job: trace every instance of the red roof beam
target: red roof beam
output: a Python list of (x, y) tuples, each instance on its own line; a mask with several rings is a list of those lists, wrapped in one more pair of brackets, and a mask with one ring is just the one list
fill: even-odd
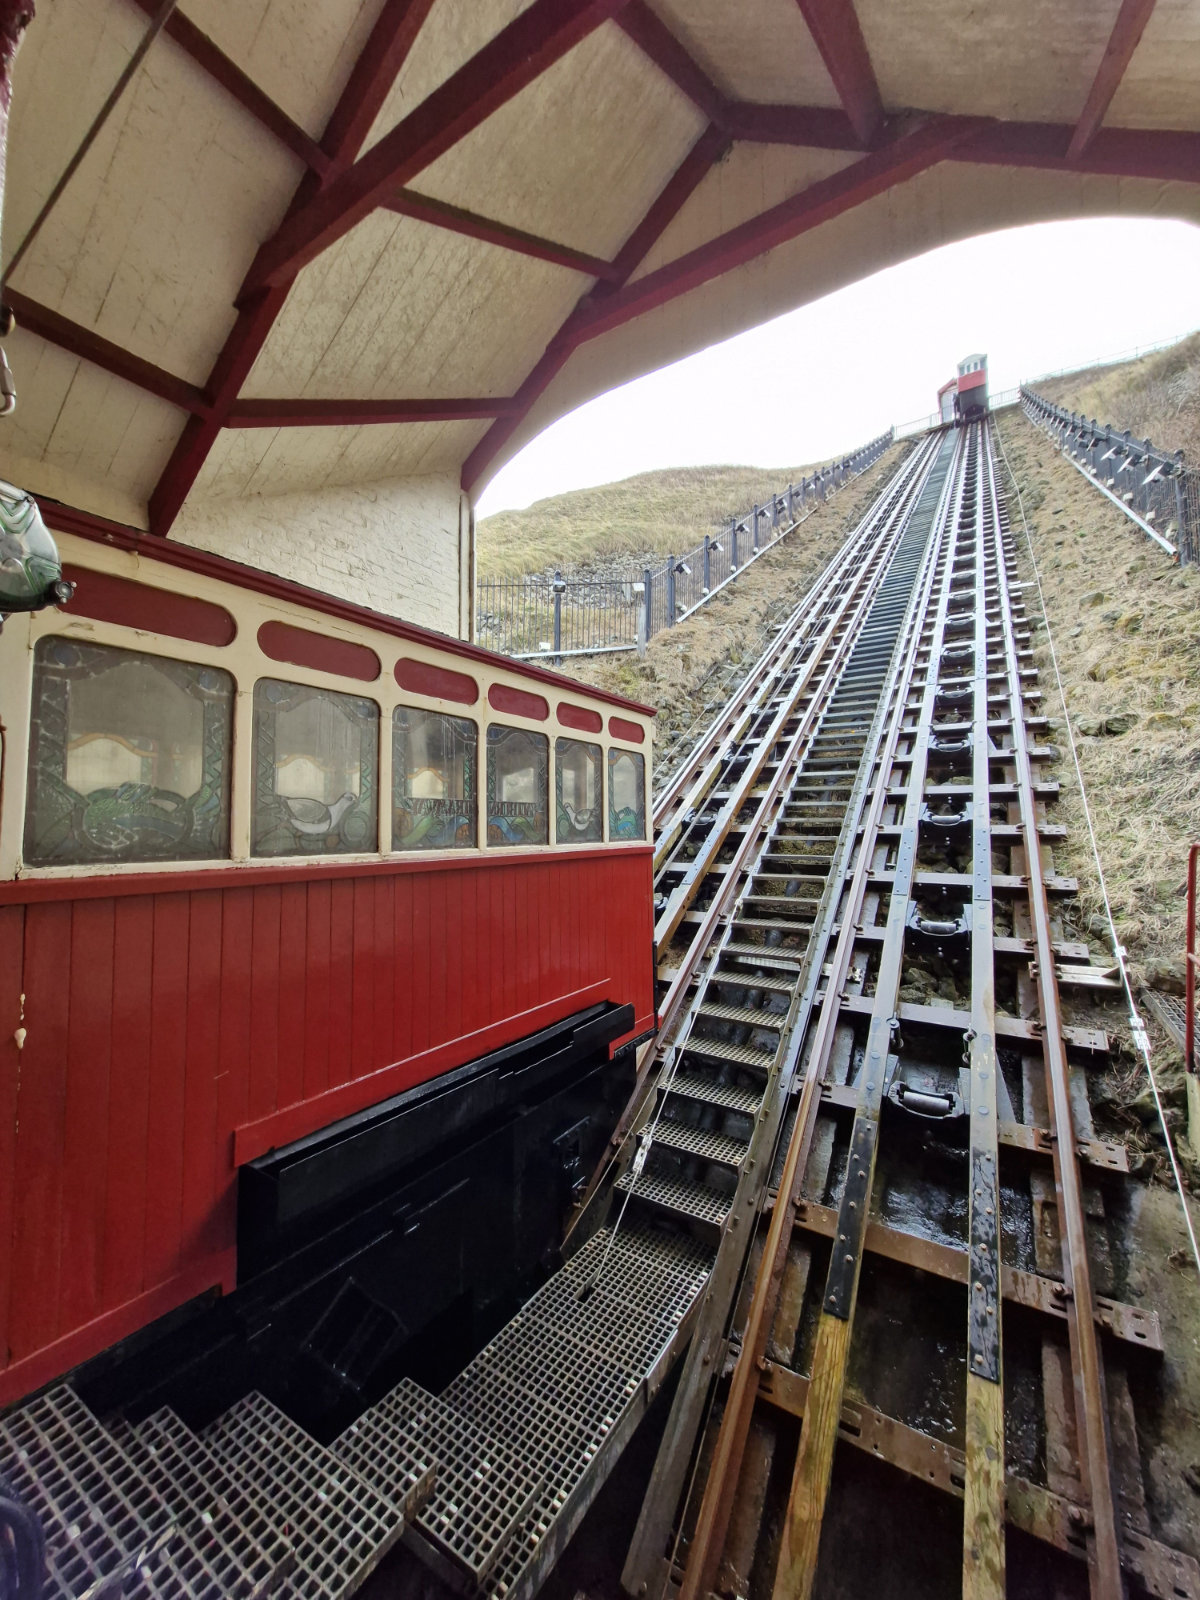
[(5, 288), (4, 298), (15, 314), (19, 327), (67, 352), (165, 401), (197, 416), (206, 416), (210, 408), (201, 389), (156, 365), (135, 355), (96, 333), (39, 304), (15, 289)]
[[(518, 390), (510, 414), (496, 421), (465, 461), (461, 476), (462, 487), (470, 493), (490, 464), (520, 426), (533, 404), (561, 369), (579, 343), (576, 333), (592, 307), (615, 292), (611, 285), (603, 284), (581, 299)], [(661, 236), (712, 167), (725, 153), (729, 144), (722, 131), (710, 126), (691, 148), (617, 254), (614, 265), (625, 280)]]
[[(168, 19), (164, 30), (198, 67), (223, 89), (282, 144), (313, 170), (323, 172), (329, 168), (329, 160), (319, 143), (313, 139), (186, 15), (178, 7)], [(133, 0), (134, 4), (148, 16), (154, 16), (160, 8), (160, 0)]]
[(829, 177), (813, 183), (790, 198), (594, 303), (582, 316), (576, 342), (582, 343), (651, 311), (883, 193), (947, 158), (959, 143), (978, 128), (978, 118), (941, 117)]
[(1066, 151), (1068, 159), (1075, 160), (1082, 156), (1100, 127), (1153, 11), (1155, 0), (1123, 0), (1082, 112), (1072, 134)]
[(642, 0), (631, 0), (618, 18), (618, 24), (627, 35), (676, 87), (704, 113), (710, 123), (723, 127), (727, 101), (723, 93), (699, 66), (672, 32)]
[(628, 0), (533, 0), (533, 4), (497, 35), (356, 162), (286, 220), (273, 238), (261, 247), (243, 286), (242, 300), (258, 291), (290, 282), (300, 270), (423, 170), (539, 77), (605, 21), (617, 13)]
[[(240, 308), (211, 373), (205, 391), (213, 406), (208, 417), (190, 417), (149, 500), (150, 529), (165, 537), (204, 464), (226, 417), (262, 348), (289, 292), (287, 284), (256, 296)], [(373, 121), (385, 101), (400, 66), (394, 46), (399, 37), (410, 50), (415, 35), (413, 24), (424, 20), (432, 0), (386, 0), (327, 125), (324, 148), (331, 161), (330, 173), (343, 170), (354, 158), (358, 147), (352, 143), (363, 118)], [(287, 215), (295, 215), (329, 179), (329, 174), (305, 173)]]
[(952, 155), (955, 160), (1127, 178), (1200, 183), (1200, 141), (1195, 133), (1167, 130), (1100, 128), (1077, 160), (1063, 154), (1070, 130), (1066, 124), (997, 122), (986, 124), (981, 131), (958, 146)]
[(608, 261), (436, 199), (403, 188), (386, 202), (387, 208), (401, 215), (585, 274), (598, 279), (620, 281), (619, 271)]
[(844, 109), (862, 144), (870, 147), (883, 124), (884, 112), (879, 87), (852, 0), (798, 0), (799, 6)]
[(271, 428), (305, 426), (349, 426), (471, 420), (489, 420), (508, 414), (516, 403), (508, 398), (469, 397), (465, 398), (391, 399), (284, 399), (262, 398), (239, 401), (228, 414), (224, 425), (228, 428)]

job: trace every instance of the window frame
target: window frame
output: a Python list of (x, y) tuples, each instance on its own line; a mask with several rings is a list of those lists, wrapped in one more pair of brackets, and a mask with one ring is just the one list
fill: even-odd
[[(502, 856), (509, 847), (524, 854), (558, 849), (555, 795), (548, 791), (549, 837), (544, 845), (503, 847), (486, 845), (486, 744), (488, 727), (496, 722), (545, 735), (549, 749), (548, 774), (553, 772), (553, 746), (559, 735), (602, 746), (603, 838), (574, 848), (644, 848), (650, 840), (627, 842), (608, 838), (607, 751), (621, 747), (653, 764), (653, 722), (635, 710), (592, 699), (588, 690), (525, 677), (518, 664), (474, 660), (424, 641), (375, 631), (369, 624), (327, 617), (216, 576), (197, 573), (187, 577), (186, 592), (225, 608), (236, 620), (236, 636), (226, 644), (207, 644), (56, 609), (10, 616), (0, 640), (0, 662), (7, 676), (0, 694), (6, 721), (0, 794), (0, 880), (170, 875), (242, 867), (294, 869), (408, 861), (415, 866), (449, 858), (463, 864), (476, 855)], [(229, 852), (216, 858), (35, 866), (23, 859), (35, 644), (47, 634), (223, 671), (234, 681), (229, 806)], [(379, 714), (378, 780), (380, 791), (377, 848), (360, 853), (257, 856), (251, 854), (253, 693), (260, 677), (375, 701)], [(476, 722), (480, 752), (477, 839), (475, 846), (417, 852), (392, 849), (392, 741), (386, 732), (399, 705)], [(312, 668), (283, 664), (261, 652), (256, 636), (263, 622), (281, 619), (308, 630), (327, 629), (338, 638), (371, 646), (381, 661), (380, 678), (369, 683)], [(183, 577), (147, 558), (72, 534), (58, 536), (64, 559), (101, 577), (111, 573), (171, 595), (185, 592)], [(400, 688), (393, 670), (405, 658), (471, 678), (479, 691), (473, 703)], [(541, 695), (549, 710), (543, 719), (493, 711), (487, 698), (494, 683)], [(646, 734), (642, 744), (612, 733), (607, 723), (614, 712), (632, 719)], [(576, 726), (567, 707), (592, 714), (601, 725), (594, 733)]]

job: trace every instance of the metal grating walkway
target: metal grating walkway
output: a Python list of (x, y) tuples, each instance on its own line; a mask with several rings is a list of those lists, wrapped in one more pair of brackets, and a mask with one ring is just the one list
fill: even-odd
[[(37, 1511), (46, 1531), (50, 1569), (46, 1600), (78, 1600), (102, 1587), (138, 1600), (253, 1600), (271, 1593), (283, 1600), (332, 1600), (352, 1594), (405, 1532), (416, 1552), (461, 1591), (500, 1599), (533, 1593), (605, 1476), (589, 1471), (607, 1444), (619, 1446), (640, 1417), (669, 1356), (686, 1334), (685, 1319), (708, 1277), (713, 1252), (690, 1237), (642, 1227), (597, 1235), (529, 1301), (438, 1398), (406, 1378), (327, 1448), (258, 1393), (244, 1397), (199, 1436), (167, 1409), (133, 1427), (120, 1420), (107, 1427), (65, 1386), (38, 1397), (0, 1420), (0, 1470)], [(604, 1262), (598, 1285), (582, 1300), (579, 1295)]]

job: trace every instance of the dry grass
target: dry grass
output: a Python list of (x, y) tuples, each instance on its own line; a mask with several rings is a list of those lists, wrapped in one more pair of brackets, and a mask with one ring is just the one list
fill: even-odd
[(1200, 333), (1196, 333), (1163, 351), (1129, 362), (1064, 376), (1035, 385), (1037, 391), (1054, 402), (1144, 439), (1148, 437), (1159, 448), (1170, 451), (1182, 449), (1189, 463), (1200, 466)]
[(545, 499), (524, 510), (497, 513), (478, 524), (477, 562), (480, 577), (515, 575), (552, 569), (577, 570), (600, 560), (638, 563), (642, 557), (679, 554), (697, 545), (712, 528), (816, 470), (812, 466), (771, 469), (740, 466), (712, 466), (667, 469), (640, 474), (626, 480)]
[(653, 637), (642, 660), (634, 652), (564, 662), (563, 670), (580, 681), (656, 705), (655, 764), (660, 780), (674, 757), (684, 751), (722, 704), (874, 499), (910, 446), (905, 444), (891, 448), (870, 470), (814, 511), (797, 529), (766, 551), (746, 572), (688, 620)]
[[(1182, 992), (1186, 907), (1186, 863), (1189, 844), (1200, 830), (1200, 570), (1178, 567), (1059, 455), (1046, 435), (1013, 409), (998, 420), (1000, 434), (1022, 496), (1096, 837), (1119, 941), (1126, 948), (1134, 984)], [(1064, 753), (1053, 774), (1063, 786), (1053, 819), (1066, 825), (1068, 838), (1054, 849), (1055, 869), (1079, 879), (1080, 897), (1063, 910), (1066, 937), (1088, 940), (1099, 962), (1112, 960), (1107, 921), (1044, 628), (1035, 631), (1035, 654), (1053, 741)], [(1106, 1105), (1112, 1126), (1162, 1175), (1165, 1165), (1155, 1130), (1156, 1115), (1140, 1062), (1131, 1049), (1123, 1005), (1116, 999), (1087, 1018), (1110, 1030), (1118, 1045), (1112, 1069), (1093, 1091), (1093, 1105)], [(1150, 1024), (1174, 1135), (1194, 1185), (1200, 1176), (1184, 1134), (1182, 1059), (1172, 1042)], [(1034, 577), (1015, 496), (1010, 507), (1022, 579)], [(1093, 730), (1123, 716), (1134, 719), (1128, 731), (1117, 734)]]

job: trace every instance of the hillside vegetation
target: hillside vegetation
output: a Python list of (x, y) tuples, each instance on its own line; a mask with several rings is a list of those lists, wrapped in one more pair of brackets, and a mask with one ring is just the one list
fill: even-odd
[(1054, 402), (1144, 439), (1148, 437), (1155, 446), (1170, 451), (1182, 449), (1189, 464), (1200, 467), (1200, 331), (1163, 350), (1130, 362), (1069, 374), (1034, 384), (1036, 391)]
[(657, 470), (598, 487), (583, 489), (544, 499), (523, 510), (499, 512), (479, 522), (477, 533), (477, 570), (481, 577), (513, 575), (554, 569), (577, 570), (602, 561), (640, 564), (643, 557), (663, 557), (695, 547), (711, 529), (815, 470), (813, 465), (796, 467), (705, 466)]

